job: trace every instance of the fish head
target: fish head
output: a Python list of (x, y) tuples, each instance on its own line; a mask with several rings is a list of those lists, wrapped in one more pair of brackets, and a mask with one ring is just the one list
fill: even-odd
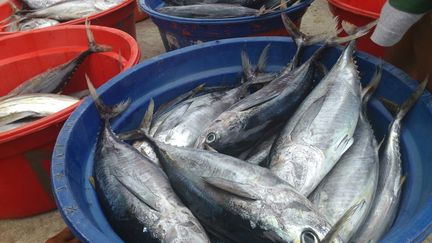
[(242, 129), (241, 124), (230, 123), (230, 120), (218, 119), (203, 133), (203, 135), (201, 138), (201, 148), (211, 148), (211, 150), (215, 150), (219, 152), (230, 154), (235, 150), (235, 146), (236, 141), (240, 140), (239, 138), (242, 134)]

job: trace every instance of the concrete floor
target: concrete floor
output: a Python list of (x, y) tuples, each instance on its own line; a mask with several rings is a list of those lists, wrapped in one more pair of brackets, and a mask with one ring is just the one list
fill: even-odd
[[(58, 210), (40, 215), (23, 219), (9, 220), (0, 220), (0, 242), (3, 243), (21, 242), (25, 243), (30, 242), (44, 242), (49, 238), (57, 233), (66, 226), (59, 214)], [(303, 19), (301, 28), (303, 32), (310, 34), (315, 34), (329, 32), (334, 34), (334, 21), (325, 0), (316, 0), (308, 10)], [(142, 53), (142, 61), (165, 52), (156, 26), (149, 20), (137, 23), (137, 37)]]

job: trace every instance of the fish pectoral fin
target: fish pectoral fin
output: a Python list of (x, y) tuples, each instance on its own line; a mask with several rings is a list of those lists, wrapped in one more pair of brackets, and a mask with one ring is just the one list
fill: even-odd
[(355, 214), (364, 208), (366, 201), (362, 199), (347, 210), (343, 215), (336, 223), (321, 241), (321, 243), (328, 243), (335, 242), (335, 241), (339, 236), (339, 234), (345, 227), (346, 226), (350, 224), (352, 219)]
[(291, 134), (292, 137), (294, 137), (298, 134), (305, 132), (303, 131), (308, 131), (310, 126), (315, 119), (319, 113), (322, 107), (325, 100), (325, 94), (314, 101), (310, 105), (304, 112), (301, 116), (301, 118), (297, 120), (297, 122), (293, 128)]
[(119, 177), (118, 175), (114, 175), (114, 176), (119, 183), (123, 186), (133, 195), (139, 200), (153, 210), (159, 212), (157, 202), (160, 201), (159, 197), (152, 192), (144, 183), (141, 183), (140, 186), (139, 191), (135, 190), (129, 185), (127, 177)]
[(236, 196), (252, 200), (257, 200), (262, 199), (252, 190), (250, 190), (254, 187), (250, 186), (247, 186), (246, 184), (218, 177), (202, 177), (203, 180), (210, 185), (222, 190), (230, 193)]
[(279, 96), (280, 93), (278, 93), (270, 96), (264, 97), (260, 99), (258, 99), (246, 105), (241, 106), (241, 105), (238, 107), (237, 108), (241, 109), (238, 111), (245, 111), (261, 105), (265, 103), (270, 101), (278, 96)]

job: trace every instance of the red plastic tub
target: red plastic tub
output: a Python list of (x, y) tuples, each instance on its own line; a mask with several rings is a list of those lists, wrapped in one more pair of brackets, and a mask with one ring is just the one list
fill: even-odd
[(135, 9), (135, 13), (134, 13), (135, 18), (135, 22), (140, 22), (148, 18), (149, 18), (149, 16), (139, 8), (138, 3), (136, 0), (137, 5)]
[(12, 15), (13, 13), (13, 9), (11, 3), (15, 5), (18, 8), (22, 8), (22, 2), (18, 0), (9, 0), (9, 2), (7, 1), (0, 3), (0, 21), (5, 19)]
[[(136, 4), (136, 0), (125, 0), (124, 2), (115, 7), (91, 16), (90, 15), (89, 19), (93, 25), (96, 25), (110, 27), (114, 28), (119, 29), (129, 34), (136, 39), (135, 19), (134, 15), (137, 8)], [(6, 2), (3, 6), (3, 8), (0, 6), (1, 17), (4, 13), (8, 13), (7, 16), (8, 17), (13, 13), (11, 5)], [(84, 24), (86, 18), (81, 18), (75, 20), (64, 22), (56, 26), (79, 24)], [(1, 37), (15, 32), (6, 32), (4, 26), (0, 26), (0, 37)], [(16, 6), (22, 7), (21, 2)], [(13, 0), (18, 2), (20, 0)]]
[[(353, 24), (360, 26), (364, 25), (379, 18), (381, 9), (386, 1), (387, 0), (328, 0), (330, 10), (334, 15), (339, 17), (339, 21), (338, 26), (341, 27), (341, 21), (344, 20)], [(369, 38), (373, 32), (371, 31), (366, 37), (358, 40), (358, 49), (369, 53), (378, 57), (382, 57), (384, 54), (384, 48), (372, 42)], [(339, 35), (344, 36), (347, 34), (343, 32)]]
[[(50, 185), (50, 161), (52, 150), (59, 132), (65, 120), (78, 105), (76, 104), (52, 115), (38, 120), (32, 123), (8, 132), (0, 133), (0, 218), (12, 218), (29, 216), (47, 211), (55, 207)], [(74, 26), (62, 26), (11, 35), (0, 39), (0, 70), (3, 82), (0, 86), (0, 96), (5, 94), (26, 80), (50, 68), (68, 61), (87, 48), (85, 26), (78, 25)], [(97, 26), (91, 27), (97, 43), (105, 44), (114, 48), (111, 52), (91, 54), (79, 68), (65, 90), (65, 94), (86, 89), (84, 73), (88, 74), (95, 85), (99, 86), (121, 72), (119, 61), (120, 59), (123, 71), (138, 63), (140, 59), (140, 53), (137, 43), (130, 35), (115, 29)], [(60, 177), (65, 175), (56, 174)]]

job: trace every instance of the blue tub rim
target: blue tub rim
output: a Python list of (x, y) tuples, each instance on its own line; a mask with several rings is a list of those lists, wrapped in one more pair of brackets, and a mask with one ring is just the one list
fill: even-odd
[(283, 12), (289, 13), (301, 11), (306, 9), (314, 0), (301, 0), (297, 5), (291, 6), (284, 10), (280, 10), (273, 13), (257, 17), (255, 16), (250, 16), (233, 18), (213, 19), (206, 19), (190, 18), (178, 17), (160, 13), (156, 11), (147, 4), (147, 0), (139, 0), (139, 7), (153, 18), (154, 18), (166, 21), (184, 24), (194, 24), (198, 25), (205, 24), (210, 25), (233, 24), (246, 23), (259, 20), (264, 20), (273, 18), (279, 16)]
[[(55, 201), (59, 211), (63, 219), (75, 236), (87, 242), (91, 242), (89, 238), (94, 239), (95, 233), (98, 229), (92, 224), (80, 228), (81, 232), (77, 232), (73, 226), (77, 224), (82, 224), (89, 219), (84, 215), (81, 209), (73, 206), (78, 204), (73, 194), (68, 190), (65, 196), (59, 196), (59, 188), (68, 187), (70, 188), (69, 181), (65, 179), (65, 156), (64, 149), (69, 140), (71, 129), (78, 117), (94, 103), (87, 97), (73, 112), (67, 120), (62, 128), (56, 141), (52, 156), (51, 165), (51, 183)], [(122, 80), (131, 73), (136, 72), (140, 69), (153, 63), (159, 62), (160, 60), (188, 52), (207, 48), (221, 44), (227, 44), (241, 42), (243, 43), (261, 41), (292, 42), (291, 38), (283, 37), (246, 37), (226, 39), (207, 42), (174, 50), (146, 60), (138, 64), (124, 72), (114, 77), (97, 89), (97, 91), (101, 96), (110, 89), (113, 85)], [(391, 240), (404, 239), (410, 242), (415, 241), (419, 241), (427, 237), (432, 230), (432, 221), (429, 219), (432, 214), (432, 198), (430, 198), (425, 208), (421, 210), (421, 216), (415, 218), (412, 222), (417, 227), (404, 232), (412, 238), (407, 239), (398, 232), (393, 233), (390, 238), (387, 234), (384, 240)], [(369, 54), (361, 51), (356, 51), (357, 58), (361, 58), (376, 65), (382, 64), (382, 68), (398, 78), (413, 91), (417, 88), (418, 82), (413, 79), (400, 69)], [(432, 94), (426, 90), (418, 101), (424, 103), (429, 112), (432, 113)], [(103, 242), (111, 242), (104, 234), (98, 232), (96, 237)]]

